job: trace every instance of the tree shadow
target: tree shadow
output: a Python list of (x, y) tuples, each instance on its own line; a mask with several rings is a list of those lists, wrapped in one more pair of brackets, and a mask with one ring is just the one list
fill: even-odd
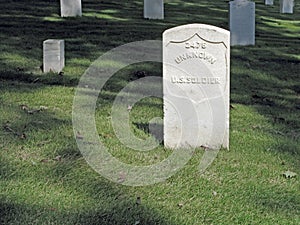
[(170, 222), (166, 219), (161, 217), (158, 212), (151, 211), (145, 207), (140, 205), (136, 205), (133, 200), (123, 201), (119, 204), (114, 204), (114, 206), (110, 208), (93, 210), (93, 211), (67, 212), (61, 212), (57, 209), (52, 207), (47, 208), (38, 206), (28, 205), (20, 205), (12, 203), (8, 200), (0, 200), (0, 223), (3, 224), (42, 224), (67, 224), (94, 225), (104, 224), (107, 225), (142, 224), (172, 225), (176, 225)]
[[(37, 76), (33, 80), (40, 78), (40, 82), (50, 83), (45, 79), (43, 80), (38, 76), (43, 75), (40, 68), (42, 64), (42, 42), (47, 39), (66, 39), (66, 61), (65, 76), (78, 81), (80, 75), (90, 64), (94, 60), (106, 51), (122, 44), (140, 40), (150, 40), (161, 39), (161, 35), (164, 30), (179, 23), (199, 22), (208, 15), (210, 15), (210, 24), (219, 25), (219, 18), (226, 18), (226, 12), (217, 10), (212, 3), (210, 7), (201, 6), (202, 14), (198, 15), (196, 8), (198, 4), (186, 4), (178, 0), (179, 6), (184, 9), (178, 12), (178, 7), (166, 4), (166, 19), (162, 21), (158, 20), (146, 20), (142, 18), (143, 6), (140, 1), (125, 2), (121, 4), (114, 2), (101, 2), (89, 1), (83, 2), (83, 16), (76, 18), (63, 18), (59, 17), (59, 2), (50, 2), (45, 0), (37, 2), (32, 1), (28, 1), (24, 4), (12, 2), (11, 4), (2, 4), (3, 11), (0, 26), (3, 30), (1, 37), (4, 41), (0, 47), (3, 59), (0, 64), (1, 68), (6, 68), (11, 73), (2, 75), (4, 79), (11, 79), (27, 81), (24, 77), (30, 77)], [(15, 74), (14, 72), (19, 70), (23, 71), (24, 76), (20, 76), (20, 73)], [(14, 16), (13, 20), (9, 19)]]
[(163, 145), (163, 124), (153, 122), (155, 123), (133, 123), (137, 128), (154, 137), (157, 141)]
[(265, 213), (272, 212), (283, 213), (287, 215), (290, 219), (289, 223), (294, 224), (298, 223), (297, 217), (293, 217), (299, 214), (300, 208), (300, 202), (299, 195), (296, 193), (287, 192), (278, 188), (271, 188), (274, 190), (259, 190), (255, 196), (254, 199), (258, 206), (264, 209)]

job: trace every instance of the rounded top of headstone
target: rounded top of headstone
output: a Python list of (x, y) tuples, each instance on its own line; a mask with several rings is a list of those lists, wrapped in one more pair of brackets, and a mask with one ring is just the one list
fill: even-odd
[(230, 1), (229, 4), (232, 4), (240, 6), (247, 5), (255, 5), (255, 2), (247, 0), (233, 0), (235, 1)]
[[(222, 28), (210, 25), (204, 24), (198, 24), (194, 23), (196, 24), (190, 24), (178, 26), (164, 31), (163, 35), (164, 39), (164, 42), (169, 42), (170, 38), (174, 41), (179, 40), (183, 40), (188, 36), (190, 36), (189, 39), (195, 36), (199, 37), (203, 40), (212, 43), (226, 43), (230, 36), (230, 31), (226, 30)], [(169, 43), (164, 43), (167, 44)]]
[(217, 32), (221, 33), (228, 34), (231, 32), (227, 30), (222, 28), (211, 25), (205, 24), (201, 24), (195, 23), (193, 24), (188, 24), (175, 27), (168, 29), (164, 31), (164, 34), (170, 32), (175, 32), (179, 30), (190, 29), (195, 29), (208, 30)]
[(55, 43), (64, 42), (64, 40), (58, 39), (48, 39), (43, 42), (49, 44)]

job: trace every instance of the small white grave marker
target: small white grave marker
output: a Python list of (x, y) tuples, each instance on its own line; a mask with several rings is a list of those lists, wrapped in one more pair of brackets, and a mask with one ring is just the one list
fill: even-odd
[(164, 0), (144, 0), (144, 18), (153, 19), (164, 19)]
[(61, 10), (61, 17), (71, 17), (82, 16), (82, 11), (81, 0), (60, 0)]
[(250, 2), (246, 0), (236, 0), (230, 2), (230, 13), (229, 24), (230, 30), (231, 44), (232, 46), (237, 45), (254, 45), (255, 43), (255, 4), (254, 2)]
[(294, 0), (280, 0), (280, 13), (288, 13), (293, 14)]
[(274, 4), (274, 0), (265, 0), (265, 5), (273, 5)]
[(163, 78), (164, 112), (164, 146), (175, 149), (182, 148), (206, 147), (211, 149), (228, 148), (229, 144), (229, 77), (230, 55), (229, 31), (213, 26), (202, 24), (190, 24), (177, 27), (167, 30), (163, 33)]
[(62, 40), (48, 39), (43, 42), (43, 72), (51, 72), (49, 71), (56, 72), (61, 72), (65, 65), (64, 50), (64, 40)]

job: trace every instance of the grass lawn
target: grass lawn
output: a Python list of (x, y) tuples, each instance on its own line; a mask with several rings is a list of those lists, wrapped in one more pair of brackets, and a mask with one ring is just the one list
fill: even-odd
[[(230, 151), (221, 150), (213, 163), (203, 174), (198, 174), (198, 165), (204, 150), (198, 148), (188, 164), (179, 172), (164, 182), (149, 186), (131, 187), (111, 182), (94, 171), (83, 158), (76, 144), (72, 126), (72, 107), (75, 90), (81, 76), (93, 61), (110, 49), (134, 41), (161, 40), (163, 30), (176, 26), (191, 23), (205, 23), (228, 29), (228, 1), (171, 0), (165, 1), (165, 20), (146, 20), (142, 19), (143, 1), (83, 0), (83, 16), (79, 18), (60, 18), (59, 13), (59, 2), (46, 0), (9, 0), (0, 2), (0, 141), (0, 224), (53, 224), (142, 225), (260, 224), (285, 225), (300, 224), (300, 46), (300, 4), (296, 1), (295, 14), (279, 14), (279, 2), (275, 1), (275, 6), (265, 6), (262, 1), (256, 1), (256, 46), (231, 47), (231, 100)], [(121, 70), (111, 79), (97, 101), (96, 122), (100, 138), (109, 148), (112, 154), (127, 163), (146, 165), (161, 161), (171, 153), (161, 145), (149, 153), (131, 152), (119, 142), (114, 133), (109, 119), (113, 100), (120, 90), (133, 78), (136, 71), (144, 70), (150, 76), (162, 76), (161, 63), (140, 63)], [(66, 65), (63, 76), (52, 73), (43, 74), (41, 70), (42, 60), (42, 42), (49, 38), (65, 39)], [(144, 126), (152, 117), (162, 117), (162, 99), (147, 98), (137, 104), (131, 111), (132, 132), (141, 137), (147, 137), (148, 133)], [(298, 175), (289, 179), (282, 174), (288, 170)]]

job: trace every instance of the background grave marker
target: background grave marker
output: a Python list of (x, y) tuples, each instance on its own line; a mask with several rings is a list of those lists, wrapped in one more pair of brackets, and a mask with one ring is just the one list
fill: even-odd
[(153, 19), (164, 19), (164, 1), (162, 0), (144, 0), (144, 18)]
[(245, 0), (236, 0), (229, 3), (230, 7), (229, 24), (230, 30), (231, 44), (232, 46), (237, 45), (254, 45), (255, 43), (255, 4), (256, 3)]
[(280, 0), (280, 13), (288, 13), (293, 14), (294, 0)]
[(82, 11), (81, 0), (60, 0), (61, 12), (61, 17), (71, 17), (82, 16)]
[(274, 0), (265, 0), (265, 5), (273, 5), (274, 4)]
[(49, 71), (55, 72), (59, 72), (63, 69), (65, 65), (64, 50), (64, 40), (48, 39), (43, 42), (43, 72), (51, 72)]

